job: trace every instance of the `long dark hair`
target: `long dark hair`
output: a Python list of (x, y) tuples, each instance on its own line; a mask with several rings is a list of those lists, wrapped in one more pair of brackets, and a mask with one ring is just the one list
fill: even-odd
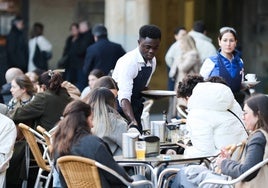
[(72, 145), (76, 143), (82, 136), (89, 134), (91, 134), (91, 129), (88, 123), (87, 117), (88, 118), (91, 114), (91, 109), (90, 105), (85, 103), (80, 100), (75, 100), (73, 101), (67, 105), (63, 113), (63, 117), (62, 118), (58, 124), (58, 129), (57, 127), (56, 131), (53, 136), (53, 149), (52, 154), (58, 153), (59, 156), (70, 154), (70, 152)]
[(61, 87), (62, 89), (61, 85), (63, 81), (63, 79), (60, 73), (50, 70), (45, 72), (41, 75), (39, 80), (40, 84), (42, 84), (46, 86), (46, 89), (48, 89), (55, 92), (57, 94), (59, 94)]
[(256, 129), (261, 128), (267, 132), (268, 134), (268, 98), (266, 95), (262, 94), (258, 94), (251, 97), (247, 100), (245, 102), (252, 111), (255, 116), (258, 116), (258, 120), (256, 125)]

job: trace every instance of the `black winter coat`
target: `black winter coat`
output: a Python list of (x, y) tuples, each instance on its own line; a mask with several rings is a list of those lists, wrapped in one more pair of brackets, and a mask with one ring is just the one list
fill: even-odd
[(7, 37), (7, 54), (8, 68), (12, 67), (16, 67), (21, 69), (24, 73), (27, 72), (28, 64), (28, 52), (29, 52), (28, 48), (28, 44), (27, 39), (22, 31), (13, 26), (10, 32)]

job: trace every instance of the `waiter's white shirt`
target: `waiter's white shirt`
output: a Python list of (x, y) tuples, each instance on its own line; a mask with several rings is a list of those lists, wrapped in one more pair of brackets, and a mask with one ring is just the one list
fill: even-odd
[(151, 66), (152, 68), (152, 72), (147, 82), (146, 87), (149, 83), (154, 72), (156, 68), (156, 60), (155, 56), (150, 62), (145, 62), (139, 50), (139, 46), (137, 48), (125, 54), (125, 55), (118, 59), (112, 75), (112, 77), (118, 85), (119, 90), (118, 93), (118, 100), (120, 105), (121, 105), (121, 101), (122, 99), (126, 99), (130, 101), (131, 102), (132, 91), (133, 87), (133, 82), (138, 73), (144, 65), (145, 66)]

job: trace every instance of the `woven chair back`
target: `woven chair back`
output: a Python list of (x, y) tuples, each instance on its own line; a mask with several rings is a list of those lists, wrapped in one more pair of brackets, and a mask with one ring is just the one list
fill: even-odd
[(51, 154), (52, 151), (52, 147), (51, 138), (52, 136), (46, 129), (39, 125), (36, 129), (41, 133), (44, 138), (47, 145), (48, 149)]
[(62, 156), (64, 157), (60, 157), (57, 161), (57, 164), (65, 180), (68, 187), (69, 188), (75, 188), (79, 187), (88, 188), (101, 188), (101, 184), (99, 175), (98, 168), (93, 160), (77, 156)]
[[(37, 143), (38, 138), (34, 135), (35, 130), (30, 131), (31, 129), (30, 127), (20, 122), (19, 127), (23, 134), (28, 144), (33, 155), (35, 160), (36, 160), (37, 165), (44, 170), (50, 172), (51, 170), (51, 168), (47, 161), (43, 159), (42, 153)], [(36, 134), (38, 134), (37, 131)]]

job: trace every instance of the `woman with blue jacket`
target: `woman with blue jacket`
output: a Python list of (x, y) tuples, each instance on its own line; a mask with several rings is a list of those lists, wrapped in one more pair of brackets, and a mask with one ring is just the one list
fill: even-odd
[(213, 76), (219, 76), (223, 78), (231, 89), (239, 103), (243, 102), (240, 99), (241, 83), (243, 79), (244, 71), (244, 64), (240, 56), (240, 51), (236, 50), (237, 42), (237, 34), (234, 28), (228, 27), (224, 27), (220, 29), (220, 32), (218, 37), (218, 41), (220, 48), (217, 54), (206, 59), (201, 67), (200, 74), (206, 79)]

